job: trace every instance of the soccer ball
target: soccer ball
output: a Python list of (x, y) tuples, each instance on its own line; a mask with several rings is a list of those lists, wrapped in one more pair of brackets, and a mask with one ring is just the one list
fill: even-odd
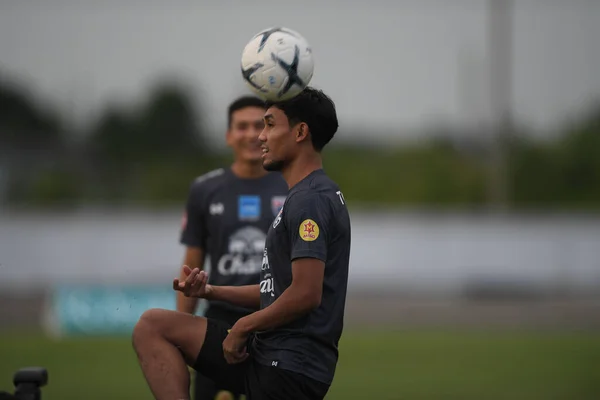
[(301, 92), (309, 83), (313, 75), (314, 63), (311, 48), (306, 40), (298, 33), (290, 29), (281, 27), (276, 27), (262, 30), (252, 38), (244, 48), (241, 59), (241, 69), (243, 78), (253, 92), (264, 99), (271, 101), (280, 101), (292, 98)]

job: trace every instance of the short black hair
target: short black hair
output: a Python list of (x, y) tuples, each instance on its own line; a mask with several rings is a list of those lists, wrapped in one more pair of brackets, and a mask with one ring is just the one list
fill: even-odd
[(266, 109), (267, 108), (265, 102), (259, 98), (254, 96), (243, 96), (238, 98), (231, 103), (228, 108), (228, 127), (231, 127), (233, 113), (239, 110), (249, 107), (254, 107)]
[(320, 152), (336, 133), (339, 126), (334, 102), (322, 91), (311, 87), (306, 87), (304, 90), (294, 97), (288, 100), (272, 102), (267, 102), (267, 108), (275, 107), (284, 112), (291, 126), (304, 121), (309, 127), (313, 147), (316, 151)]

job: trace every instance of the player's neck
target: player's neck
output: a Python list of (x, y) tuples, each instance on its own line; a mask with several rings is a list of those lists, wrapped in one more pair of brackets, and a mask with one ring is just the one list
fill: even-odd
[(290, 189), (313, 172), (323, 168), (321, 156), (317, 153), (298, 158), (288, 165), (288, 167), (281, 171), (283, 177), (287, 183)]
[(238, 161), (234, 161), (234, 162), (231, 166), (232, 173), (239, 178), (246, 179), (254, 179), (259, 178), (265, 176), (268, 172), (264, 169), (260, 163), (255, 164)]

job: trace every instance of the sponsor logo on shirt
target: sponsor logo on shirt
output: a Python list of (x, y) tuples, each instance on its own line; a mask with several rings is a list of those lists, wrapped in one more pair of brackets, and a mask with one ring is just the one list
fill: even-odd
[(260, 196), (254, 195), (240, 195), (238, 201), (238, 218), (243, 221), (255, 221), (260, 219), (261, 211), (261, 207)]
[(229, 238), (228, 252), (221, 257), (216, 265), (218, 273), (223, 276), (240, 275), (248, 275), (259, 274), (263, 260), (263, 252), (265, 245), (266, 235), (261, 229), (251, 226), (246, 226), (234, 232)]
[(215, 203), (209, 205), (209, 214), (212, 215), (222, 215), (224, 212), (224, 205), (221, 203)]
[(272, 225), (274, 229), (278, 226), (281, 221), (282, 217), (283, 208), (281, 208), (278, 213), (276, 218), (273, 223), (273, 225)]
[(286, 196), (273, 196), (271, 200), (272, 211), (274, 216), (277, 216), (283, 206), (286, 199)]

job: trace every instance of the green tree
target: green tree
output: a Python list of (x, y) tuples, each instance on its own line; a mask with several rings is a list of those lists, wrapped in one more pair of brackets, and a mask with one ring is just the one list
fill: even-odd
[(153, 158), (175, 158), (181, 155), (197, 154), (203, 151), (204, 141), (194, 109), (194, 105), (189, 94), (182, 88), (173, 84), (164, 83), (157, 86), (153, 92), (147, 104), (139, 114), (137, 132), (137, 144), (146, 157)]
[(562, 198), (566, 203), (586, 207), (590, 205), (600, 206), (600, 106), (590, 112), (583, 121), (575, 124), (566, 131), (564, 137), (560, 142), (558, 148), (558, 158), (561, 163), (562, 178), (561, 183), (563, 194)]
[(63, 144), (63, 136), (61, 130), (61, 124), (58, 115), (51, 110), (45, 110), (35, 103), (34, 99), (22, 88), (4, 84), (0, 80), (0, 144), (14, 150), (28, 148), (53, 148)]
[(135, 121), (129, 116), (115, 106), (110, 106), (104, 113), (99, 120), (97, 126), (94, 127), (89, 140), (92, 154), (99, 158), (104, 162), (123, 166), (134, 160), (136, 156), (138, 134), (136, 131)]
[(562, 133), (557, 139), (550, 141), (529, 141), (523, 140), (514, 143), (511, 149), (511, 161), (510, 165), (513, 202), (516, 207), (525, 207), (580, 208), (595, 209), (600, 208), (600, 107), (596, 107), (584, 117), (561, 128)]

